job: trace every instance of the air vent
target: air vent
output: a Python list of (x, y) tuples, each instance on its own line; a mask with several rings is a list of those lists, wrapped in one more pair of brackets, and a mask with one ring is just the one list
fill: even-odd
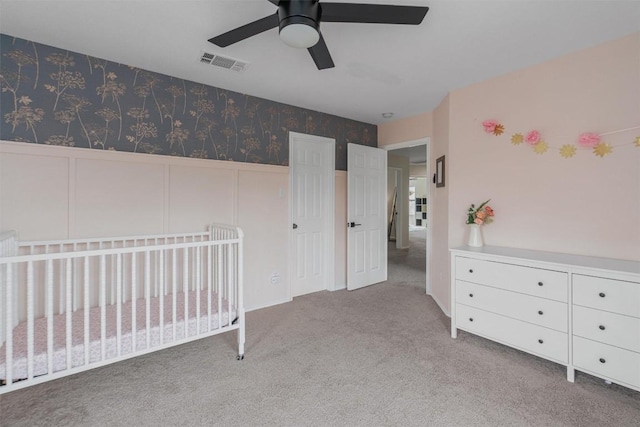
[(245, 70), (249, 64), (248, 62), (203, 51), (200, 58), (200, 62), (238, 72)]

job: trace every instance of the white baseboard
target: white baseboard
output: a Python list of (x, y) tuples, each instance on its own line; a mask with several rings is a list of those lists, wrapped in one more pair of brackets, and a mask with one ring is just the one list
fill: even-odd
[(285, 299), (287, 300), (278, 301), (270, 303), (267, 303), (267, 304), (249, 308), (245, 308), (245, 312), (249, 312), (257, 310), (274, 306), (286, 303), (292, 302), (292, 299)]
[(428, 294), (436, 303), (438, 306), (447, 317), (451, 317), (449, 310), (447, 310), (443, 304), (432, 294)]
[(335, 291), (342, 290), (346, 289), (346, 284), (336, 284), (334, 288), (329, 290), (332, 292)]

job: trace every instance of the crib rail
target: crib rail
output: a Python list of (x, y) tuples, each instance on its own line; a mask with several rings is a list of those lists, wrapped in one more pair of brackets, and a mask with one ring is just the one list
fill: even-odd
[(18, 242), (18, 254), (27, 255), (47, 253), (72, 252), (87, 250), (107, 249), (146, 246), (179, 243), (183, 243), (210, 240), (212, 231), (219, 227), (226, 232), (231, 228), (224, 225), (218, 225), (207, 232), (182, 233), (172, 234), (129, 236), (75, 239), (50, 240), (42, 241), (22, 241)]
[(0, 393), (111, 363), (141, 354), (222, 332), (238, 329), (239, 355), (244, 354), (244, 316), (242, 282), (242, 233), (240, 229), (215, 224), (205, 233), (66, 241), (34, 242), (19, 245), (19, 254), (0, 256), (0, 330), (3, 334), (0, 344), (0, 379), (6, 384), (0, 387)]

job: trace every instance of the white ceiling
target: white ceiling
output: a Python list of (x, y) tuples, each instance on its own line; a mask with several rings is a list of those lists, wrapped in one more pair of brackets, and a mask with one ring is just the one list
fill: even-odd
[[(434, 109), (448, 92), (458, 88), (629, 34), (640, 29), (640, 1), (529, 0), (349, 0), (362, 3), (386, 3), (429, 6), (430, 10), (421, 26), (332, 23), (321, 24), (321, 30), (337, 67), (319, 72), (306, 50), (288, 47), (279, 40), (276, 28), (225, 48), (220, 48), (207, 42), (209, 38), (275, 12), (275, 6), (266, 0), (111, 0), (0, 0), (0, 31), (6, 34), (218, 87), (375, 124), (422, 113)], [(249, 69), (240, 73), (201, 64), (199, 58), (203, 49), (250, 62)], [(392, 119), (382, 119), (382, 112), (394, 112)]]

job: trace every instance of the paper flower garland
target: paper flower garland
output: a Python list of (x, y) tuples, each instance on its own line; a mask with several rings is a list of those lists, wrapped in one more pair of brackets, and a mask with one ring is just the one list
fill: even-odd
[(525, 140), (529, 145), (533, 145), (537, 144), (540, 140), (540, 135), (538, 131), (534, 130), (533, 130), (526, 134)]
[(599, 143), (594, 147), (593, 152), (596, 155), (602, 158), (604, 156), (612, 153), (612, 148), (609, 144), (605, 143)]
[(561, 147), (560, 152), (560, 153), (562, 157), (567, 158), (573, 157), (576, 153), (576, 147), (572, 145), (566, 144)]
[[(640, 129), (640, 125), (630, 128), (618, 130), (600, 134), (592, 132), (581, 133), (577, 139), (577, 146), (572, 144), (564, 144), (560, 148), (552, 147), (542, 139), (541, 133), (537, 130), (531, 130), (524, 135), (521, 133), (515, 133), (511, 135), (510, 142), (514, 145), (520, 145), (524, 142), (531, 147), (536, 154), (544, 154), (551, 148), (557, 149), (563, 158), (572, 158), (577, 154), (578, 148), (591, 149), (594, 155), (602, 158), (612, 153), (614, 148), (613, 146), (601, 140), (601, 136), (617, 133), (625, 132), (636, 129)], [(482, 122), (485, 132), (498, 136), (504, 133), (504, 126), (495, 120), (486, 120)], [(636, 136), (633, 142), (633, 145), (640, 148), (640, 136)]]
[(592, 133), (584, 133), (579, 136), (578, 140), (578, 144), (583, 147), (588, 148), (592, 148), (596, 146), (600, 143), (600, 137), (598, 134)]
[(498, 123), (497, 121), (493, 120), (487, 120), (482, 123), (485, 129), (485, 132), (490, 133), (492, 133), (497, 136), (501, 135), (504, 131), (504, 126)]
[(538, 141), (540, 142), (535, 143), (533, 147), (534, 152), (537, 154), (541, 154), (545, 153), (548, 149), (549, 147), (547, 143), (543, 141)]

